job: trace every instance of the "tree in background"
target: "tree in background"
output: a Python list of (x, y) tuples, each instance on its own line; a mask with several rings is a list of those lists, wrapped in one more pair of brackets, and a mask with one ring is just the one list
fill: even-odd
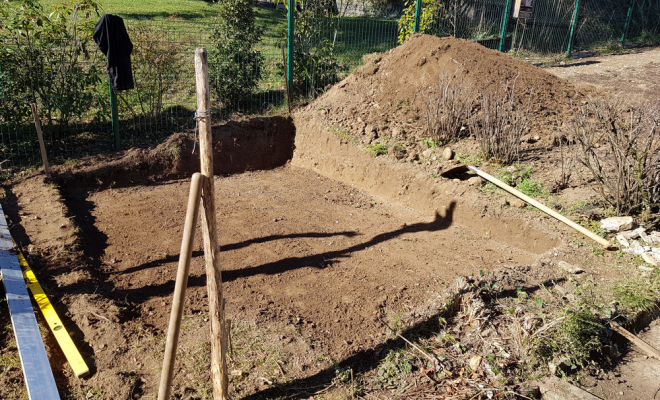
[(81, 0), (54, 6), (51, 13), (46, 13), (40, 4), (34, 1), (14, 2), (0, 2), (0, 40), (3, 44), (0, 49), (0, 118), (6, 121), (19, 121), (30, 115), (29, 103), (37, 103), (41, 113), (45, 116), (48, 125), (56, 124), (61, 127), (68, 125), (72, 120), (79, 119), (87, 112), (100, 104), (97, 86), (103, 83), (103, 70), (85, 60), (90, 58), (88, 48), (98, 16), (98, 4), (92, 0)]
[(209, 57), (209, 66), (216, 94), (226, 107), (233, 108), (243, 101), (248, 100), (262, 78), (264, 57), (255, 47), (261, 41), (263, 30), (255, 26), (255, 13), (250, 0), (223, 0), (219, 5), (219, 11), (216, 23), (213, 27), (213, 38), (215, 45)]

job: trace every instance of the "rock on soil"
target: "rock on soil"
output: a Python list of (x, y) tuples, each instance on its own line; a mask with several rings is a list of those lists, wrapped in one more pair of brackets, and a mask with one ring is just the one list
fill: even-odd
[(601, 229), (603, 229), (610, 233), (614, 232), (618, 232), (627, 230), (632, 229), (633, 225), (633, 218), (629, 216), (624, 217), (613, 217), (604, 219), (600, 221)]
[(517, 198), (512, 198), (509, 202), (511, 206), (517, 208), (521, 208), (525, 207), (526, 204), (527, 203), (522, 200)]

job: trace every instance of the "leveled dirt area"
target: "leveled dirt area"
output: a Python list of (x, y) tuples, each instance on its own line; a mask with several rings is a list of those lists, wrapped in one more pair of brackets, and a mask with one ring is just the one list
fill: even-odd
[[(447, 179), (438, 175), (459, 163), (441, 158), (442, 148), (425, 146), (418, 94), (445, 73), (456, 73), (477, 91), (484, 92), (505, 80), (515, 80), (521, 98), (533, 94), (533, 130), (521, 145), (521, 161), (534, 168), (536, 178), (552, 184), (559, 168), (554, 136), (570, 114), (570, 101), (584, 101), (573, 85), (531, 65), (460, 39), (417, 36), (390, 52), (369, 58), (366, 65), (289, 119), (278, 117), (232, 122), (214, 127), (216, 201), (227, 316), (232, 322), (229, 364), (232, 398), (353, 398), (353, 379), (368, 398), (486, 397), (493, 386), (500, 398), (518, 387), (530, 358), (526, 344), (561, 311), (576, 305), (582, 292), (610, 286), (624, 276), (645, 278), (632, 256), (602, 251), (582, 236), (533, 209), (509, 207), (505, 196), (466, 174)], [(25, 176), (4, 187), (3, 207), (16, 239), (91, 368), (90, 376), (74, 378), (50, 333), (43, 333), (63, 399), (156, 399), (191, 174), (198, 170), (199, 154), (193, 133), (178, 133), (154, 149), (135, 149), (114, 156), (89, 158), (77, 164), (59, 167), (52, 182), (38, 175)], [(173, 399), (211, 399), (208, 313), (202, 247), (198, 228), (173, 385)], [(625, 398), (650, 398), (649, 379), (615, 377), (617, 357), (636, 357), (625, 344), (617, 345), (611, 335), (603, 339), (607, 355), (600, 370), (584, 369), (598, 384), (583, 379), (580, 384), (615, 399), (626, 381)], [(20, 399), (25, 393), (10, 324), (0, 325), (0, 398)], [(559, 209), (580, 203), (571, 217), (588, 224), (594, 192), (574, 178), (573, 187), (543, 200)], [(450, 144), (463, 159), (494, 173), (502, 170), (480, 161), (474, 138)], [(394, 151), (375, 158), (362, 145), (374, 143), (393, 149), (396, 142), (405, 145), (405, 157)], [(420, 343), (436, 357), (432, 365), (391, 330)], [(561, 261), (582, 267), (584, 273), (574, 275), (558, 267)], [(0, 315), (7, 320), (6, 301), (1, 300)], [(604, 308), (611, 298), (598, 298)]]
[(617, 54), (585, 58), (546, 69), (560, 78), (565, 79), (577, 85), (594, 87), (605, 93), (617, 96), (627, 102), (635, 104), (657, 103), (660, 98), (660, 82), (657, 77), (660, 69), (660, 48), (643, 48), (634, 50), (627, 54)]

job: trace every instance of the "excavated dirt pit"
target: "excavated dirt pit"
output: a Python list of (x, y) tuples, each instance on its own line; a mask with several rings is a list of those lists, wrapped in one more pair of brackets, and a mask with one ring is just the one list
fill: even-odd
[[(229, 362), (232, 395), (243, 398), (303, 398), (323, 394), (334, 381), (337, 364), (366, 373), (384, 359), (383, 344), (392, 342), (386, 324), (395, 325), (404, 317), (432, 321), (458, 276), (483, 275), (496, 270), (503, 289), (516, 293), (518, 286), (535, 288), (566, 281), (566, 273), (554, 267), (559, 259), (581, 265), (587, 272), (576, 279), (606, 281), (617, 275), (585, 246), (571, 246), (569, 242), (579, 236), (537, 212), (509, 208), (467, 180), (430, 177), (427, 166), (396, 161), (393, 157), (373, 158), (329, 127), (332, 122), (361, 136), (367, 123), (380, 127), (383, 136), (396, 131), (414, 141), (418, 117), (411, 126), (397, 126), (395, 117), (380, 123), (379, 102), (392, 115), (410, 112), (376, 97), (382, 77), (375, 70), (357, 72), (293, 119), (271, 118), (231, 123), (214, 128), (216, 202), (227, 317), (232, 320), (232, 347)], [(64, 398), (107, 399), (156, 398), (189, 186), (188, 177), (198, 169), (199, 161), (192, 134), (179, 133), (153, 150), (135, 149), (121, 155), (83, 160), (79, 165), (60, 167), (52, 185), (36, 175), (8, 185), (3, 205), (13, 233), (91, 368), (90, 377), (74, 379), (51, 335), (44, 334), (55, 374)], [(198, 227), (173, 385), (174, 399), (210, 398), (209, 325), (201, 237)], [(578, 96), (568, 83), (523, 65), (533, 76), (519, 80), (521, 91), (544, 88), (536, 112), (538, 126), (568, 112), (564, 100)], [(432, 56), (442, 51), (476, 60), (478, 55), (457, 47), (455, 41), (436, 46), (425, 61), (408, 46), (398, 58), (421, 68), (433, 68)], [(0, 376), (0, 398), (20, 398), (23, 392), (20, 368), (6, 367)], [(348, 97), (354, 76), (374, 85), (374, 101)], [(8, 331), (0, 341), (1, 357), (16, 357)], [(402, 82), (400, 100), (414, 107), (410, 83)], [(507, 68), (513, 68), (508, 59), (487, 53)], [(486, 82), (516, 78), (502, 73)], [(484, 75), (476, 63), (470, 74)], [(433, 76), (421, 75), (422, 86)], [(387, 74), (388, 61), (378, 68)], [(7, 305), (0, 303), (3, 319)]]

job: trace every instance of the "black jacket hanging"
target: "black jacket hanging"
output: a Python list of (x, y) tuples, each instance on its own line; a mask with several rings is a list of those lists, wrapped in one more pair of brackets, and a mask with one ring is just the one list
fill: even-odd
[(131, 66), (130, 56), (133, 49), (133, 45), (128, 35), (122, 18), (118, 16), (110, 14), (104, 14), (95, 26), (95, 31), (93, 38), (99, 48), (105, 55), (108, 61), (108, 71), (111, 81), (112, 87), (115, 92), (134, 88)]

